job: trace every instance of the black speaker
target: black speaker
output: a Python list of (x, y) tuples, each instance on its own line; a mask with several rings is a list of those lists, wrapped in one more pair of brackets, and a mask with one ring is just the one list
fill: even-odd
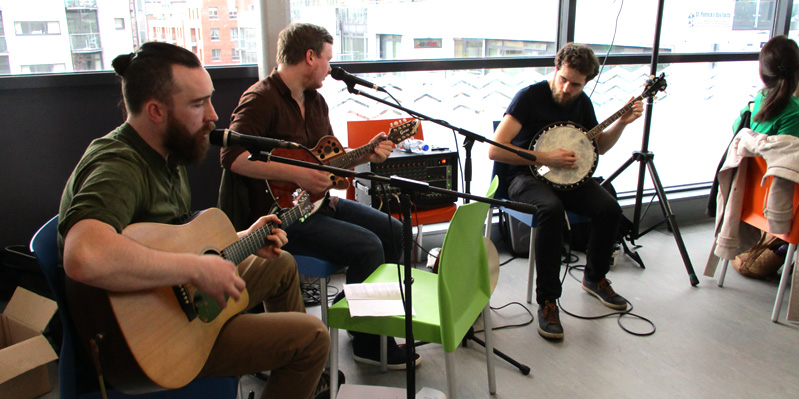
[[(370, 163), (359, 165), (354, 169), (358, 172), (371, 172), (377, 175), (386, 177), (397, 176), (427, 183), (431, 186), (457, 191), (458, 152), (454, 151), (441, 152), (437, 151), (422, 153), (409, 153), (405, 151), (394, 149), (388, 159), (382, 163)], [(360, 202), (381, 210), (396, 212), (399, 207), (398, 201), (394, 200), (394, 195), (399, 194), (400, 189), (389, 185), (375, 184), (368, 179), (356, 178), (354, 183), (356, 200)], [(412, 201), (418, 210), (439, 207), (457, 202), (457, 196), (428, 192), (418, 192), (413, 195)]]

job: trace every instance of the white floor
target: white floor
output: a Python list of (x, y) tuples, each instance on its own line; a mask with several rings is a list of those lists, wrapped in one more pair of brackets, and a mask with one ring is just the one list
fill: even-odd
[[(781, 322), (776, 324), (769, 321), (778, 282), (746, 279), (730, 268), (724, 288), (717, 287), (717, 277), (711, 278), (702, 275), (712, 239), (712, 225), (705, 223), (691, 226), (681, 226), (681, 232), (700, 284), (692, 288), (673, 236), (664, 229), (651, 232), (637, 240), (646, 269), (642, 269), (624, 255), (609, 275), (615, 289), (634, 304), (633, 312), (655, 323), (656, 332), (648, 336), (638, 336), (625, 332), (618, 323), (635, 332), (650, 332), (651, 325), (632, 317), (583, 320), (560, 313), (566, 336), (562, 342), (549, 342), (538, 336), (535, 325), (497, 330), (494, 334), (496, 348), (530, 367), (532, 372), (526, 376), (499, 358), (496, 370), (498, 390), (496, 398), (775, 398), (799, 397), (799, 324)], [(524, 323), (530, 318), (523, 304), (535, 314), (536, 307), (526, 304), (527, 258), (519, 258), (502, 267), (499, 282), (491, 302), (494, 308), (513, 302), (519, 303), (493, 313), (494, 326)], [(482, 347), (471, 345), (456, 351), (458, 393), (460, 398), (489, 398), (483, 351)], [(382, 373), (375, 367), (361, 365), (352, 361), (350, 339), (342, 333), (340, 361), (348, 383), (404, 387), (406, 379), (402, 371)], [(446, 379), (443, 353), (437, 345), (424, 345), (417, 349), (424, 359), (416, 374), (417, 391), (426, 386), (446, 393)], [(582, 290), (578, 282), (567, 276), (560, 305), (568, 311), (586, 316), (605, 314), (608, 310)], [(258, 390), (259, 384), (245, 378), (244, 390)], [(498, 242), (501, 262), (510, 257), (502, 242)], [(337, 276), (332, 283), (339, 286), (343, 276)], [(310, 307), (308, 311), (318, 313), (318, 307)]]
[[(723, 289), (716, 285), (718, 276), (711, 278), (702, 275), (712, 239), (711, 223), (680, 227), (700, 284), (692, 288), (673, 236), (663, 229), (650, 232), (636, 242), (643, 246), (638, 250), (647, 267), (643, 270), (624, 255), (609, 275), (615, 289), (634, 304), (634, 313), (653, 321), (657, 332), (648, 336), (638, 336), (625, 332), (618, 323), (633, 331), (644, 333), (651, 330), (650, 325), (633, 317), (582, 320), (560, 312), (566, 336), (562, 342), (548, 342), (537, 334), (535, 324), (493, 331), (495, 346), (532, 369), (527, 377), (499, 358), (496, 363), (497, 398), (794, 398), (799, 397), (799, 325), (782, 321), (776, 324), (769, 321), (778, 281), (763, 281), (744, 278), (731, 268)], [(499, 282), (491, 302), (494, 307), (515, 303), (493, 313), (494, 326), (525, 323), (531, 319), (523, 305), (535, 314), (536, 307), (526, 304), (527, 258), (519, 258), (502, 267)], [(489, 398), (483, 348), (475, 345), (455, 351), (459, 398)], [(377, 368), (354, 363), (351, 354), (351, 340), (341, 333), (341, 367), (349, 383), (405, 388), (405, 373), (400, 371), (380, 372)], [(417, 390), (427, 387), (446, 392), (444, 357), (440, 347), (431, 344), (416, 348), (424, 359), (416, 374)], [(567, 276), (560, 305), (568, 311), (586, 316), (603, 314), (609, 311), (582, 290), (578, 282)], [(242, 397), (247, 398), (251, 390), (258, 399), (263, 383), (253, 376), (242, 378)], [(497, 235), (501, 262), (510, 257)], [(336, 275), (331, 283), (340, 288), (344, 275)], [(312, 306), (307, 312), (319, 315), (319, 306)], [(57, 398), (55, 389), (46, 398)]]

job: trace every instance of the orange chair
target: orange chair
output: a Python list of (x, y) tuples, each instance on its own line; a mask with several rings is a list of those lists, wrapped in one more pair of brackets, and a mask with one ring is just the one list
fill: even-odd
[[(747, 164), (744, 196), (741, 213), (741, 220), (748, 224), (770, 233), (768, 221), (762, 212), (773, 178), (769, 177), (761, 187), (761, 181), (767, 169), (766, 161), (762, 157), (748, 158)], [(793, 198), (793, 217), (790, 231), (786, 234), (773, 234), (790, 244), (787, 252), (785, 261), (772, 315), (772, 321), (777, 323), (785, 290), (794, 267), (795, 254), (799, 240), (799, 218), (797, 214), (799, 210), (799, 184), (795, 184)], [(725, 275), (729, 261), (724, 259), (718, 285), (723, 286)], [(716, 261), (709, 264), (704, 274), (710, 276), (714, 274)], [(792, 310), (789, 306), (788, 320), (796, 320), (796, 316), (792, 313), (799, 313), (799, 309)], [(716, 257), (711, 251), (711, 258)]]
[[(347, 125), (348, 133), (348, 148), (356, 148), (365, 145), (380, 132), (388, 132), (391, 127), (394, 123), (403, 121), (403, 119), (384, 119), (380, 120), (354, 121), (348, 121)], [(417, 234), (416, 238), (417, 246), (421, 244), (423, 236), (423, 226), (435, 223), (447, 222), (451, 220), (457, 208), (456, 204), (451, 204), (440, 207), (416, 211), (412, 212), (412, 225), (417, 228)], [(350, 184), (346, 196), (348, 199), (355, 200), (355, 193), (354, 184)], [(419, 124), (417, 132), (413, 138), (423, 140), (422, 124)], [(399, 217), (397, 213), (392, 216)]]

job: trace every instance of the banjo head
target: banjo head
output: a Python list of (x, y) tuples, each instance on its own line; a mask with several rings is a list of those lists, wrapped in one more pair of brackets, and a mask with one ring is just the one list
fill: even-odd
[(567, 122), (560, 122), (545, 127), (531, 143), (531, 149), (535, 151), (547, 152), (561, 149), (574, 151), (577, 158), (576, 164), (577, 168), (573, 169), (551, 168), (547, 166), (532, 166), (531, 170), (536, 177), (548, 183), (556, 189), (569, 189), (575, 187), (591, 177), (598, 163), (598, 151), (593, 141), (588, 138), (584, 130), (578, 125)]

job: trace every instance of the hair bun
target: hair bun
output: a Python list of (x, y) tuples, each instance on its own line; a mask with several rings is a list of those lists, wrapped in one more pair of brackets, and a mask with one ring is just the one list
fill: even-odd
[(124, 77), (125, 72), (130, 65), (132, 61), (135, 57), (135, 53), (131, 53), (129, 54), (123, 54), (116, 57), (112, 62), (112, 66), (117, 74)]

